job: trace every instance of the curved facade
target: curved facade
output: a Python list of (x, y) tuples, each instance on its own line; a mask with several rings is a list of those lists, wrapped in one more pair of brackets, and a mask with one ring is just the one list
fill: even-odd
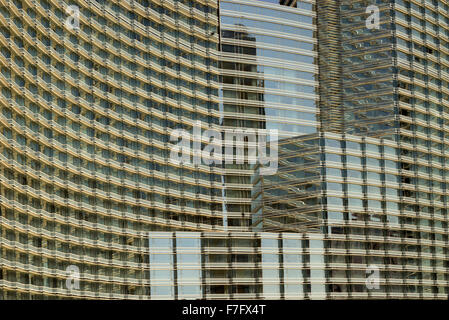
[[(365, 297), (446, 299), (448, 292), (448, 279), (447, 148), (448, 62), (449, 28), (448, 3), (444, 1), (375, 1), (380, 24), (369, 29), (366, 22), (371, 13), (366, 8), (374, 3), (367, 1), (323, 1), (317, 1), (320, 72), (320, 135), (293, 139), (280, 146), (280, 166), (276, 175), (265, 177), (254, 176), (253, 211), (259, 229), (270, 231), (293, 231), (302, 232), (313, 229), (326, 235), (325, 248), (325, 293), (328, 298), (354, 298)], [(304, 186), (318, 180), (322, 182), (320, 190), (307, 190)], [(379, 281), (376, 287), (366, 284), (375, 270)], [(315, 210), (316, 218), (308, 220), (313, 207), (306, 202), (318, 204)], [(302, 151), (297, 155), (291, 150)]]
[[(0, 119), (1, 177), (1, 293), (3, 298), (87, 297), (142, 298), (148, 294), (147, 247), (144, 232), (170, 230), (220, 230), (223, 224), (221, 202), (221, 171), (207, 166), (176, 166), (169, 163), (168, 143), (172, 128), (179, 127), (189, 130), (197, 120), (206, 128), (218, 125), (219, 117), (218, 106), (217, 3), (205, 1), (78, 1), (71, 3), (60, 1), (5, 1), (0, 2), (1, 115)], [(69, 292), (65, 289), (66, 268), (70, 265), (78, 266), (82, 275), (79, 291)], [(79, 7), (79, 28), (69, 28), (66, 23), (70, 13), (65, 10), (69, 4)]]
[[(220, 109), (223, 129), (239, 128), (255, 130), (277, 130), (279, 141), (290, 138), (318, 132), (318, 85), (317, 42), (316, 37), (315, 14), (312, 1), (298, 1), (297, 7), (289, 7), (269, 2), (254, 0), (228, 0), (220, 2), (221, 57), (220, 68), (222, 87)], [(228, 164), (225, 179), (227, 186), (225, 191), (226, 199), (225, 207), (229, 230), (247, 230), (252, 223), (251, 206), (251, 177), (254, 173), (254, 166), (247, 164)]]
[[(447, 298), (449, 291), (447, 189), (449, 98), (449, 3), (445, 0), (396, 0), (286, 1), (230, 0), (217, 1), (193, 0), (78, 1), (48, 0), (0, 0), (0, 299), (100, 298), (105, 299), (194, 299), (203, 298), (256, 299)], [(186, 130), (190, 145), (186, 150), (191, 161), (196, 155), (195, 142), (204, 147), (210, 139), (194, 140), (197, 127), (203, 130), (276, 130), (279, 165), (276, 174), (262, 176), (258, 165), (247, 162), (209, 166), (203, 163), (171, 161), (176, 129)], [(379, 27), (367, 28), (368, 5), (378, 6)]]

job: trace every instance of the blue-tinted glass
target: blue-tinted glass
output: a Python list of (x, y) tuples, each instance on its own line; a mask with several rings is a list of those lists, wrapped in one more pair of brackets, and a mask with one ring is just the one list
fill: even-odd
[(171, 248), (172, 244), (172, 239), (166, 238), (150, 238), (150, 247), (167, 248)]
[(200, 254), (177, 254), (177, 262), (180, 263), (187, 263), (185, 264), (196, 263), (194, 264), (200, 263), (201, 259), (200, 258)]
[(299, 253), (297, 254), (284, 254), (284, 263), (301, 263), (302, 261), (302, 257)]
[(262, 239), (261, 242), (262, 248), (271, 247), (277, 248), (278, 246), (278, 240), (276, 239)]
[(298, 269), (291, 269), (288, 268), (284, 269), (284, 278), (291, 280), (292, 279), (301, 279), (302, 277), (302, 270)]
[(283, 247), (292, 248), (301, 248), (301, 240), (297, 239), (283, 239)]
[(169, 296), (173, 295), (173, 287), (171, 286), (152, 286), (151, 289), (151, 294), (155, 296)]
[(310, 240), (309, 243), (309, 247), (312, 248), (323, 248), (323, 241), (321, 240)]
[(262, 262), (271, 263), (278, 263), (279, 261), (279, 255), (277, 254), (262, 254)]
[(201, 275), (201, 270), (193, 269), (178, 269), (177, 272), (178, 278), (181, 279), (200, 279)]
[(275, 279), (279, 278), (279, 269), (268, 269), (264, 268), (262, 271), (264, 280), (265, 279)]
[(179, 286), (178, 287), (178, 294), (183, 295), (201, 295), (201, 287), (198, 285), (181, 285)]
[(177, 238), (176, 241), (176, 245), (177, 247), (194, 248), (199, 248), (200, 246), (200, 239), (190, 238)]
[(150, 272), (150, 278), (154, 280), (169, 280), (173, 278), (173, 272), (170, 270), (156, 270), (152, 269)]
[(151, 254), (150, 257), (150, 263), (172, 263), (172, 255), (168, 254)]

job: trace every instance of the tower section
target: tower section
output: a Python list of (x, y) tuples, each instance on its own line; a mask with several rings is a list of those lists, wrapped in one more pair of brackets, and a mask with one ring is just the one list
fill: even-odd
[[(197, 122), (203, 129), (219, 125), (218, 98), (217, 3), (213, 1), (111, 1), (1, 0), (0, 5), (0, 79), (1, 87), (0, 110), (0, 245), (1, 255), (0, 292), (3, 299), (42, 299), (54, 297), (105, 298), (144, 298), (149, 291), (146, 236), (148, 231), (182, 230), (213, 230), (222, 228), (221, 171), (202, 164), (172, 164), (170, 139), (174, 129), (182, 129), (189, 133)], [(81, 275), (78, 289), (66, 287), (67, 273), (77, 269)]]

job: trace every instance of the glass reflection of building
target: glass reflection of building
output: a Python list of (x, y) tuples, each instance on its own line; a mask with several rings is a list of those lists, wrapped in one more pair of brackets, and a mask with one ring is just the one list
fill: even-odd
[[(253, 187), (251, 179), (254, 174), (254, 165), (245, 164), (225, 164), (225, 196), (224, 209), (229, 233), (214, 233), (184, 232), (170, 233), (150, 232), (150, 269), (161, 269), (152, 275), (151, 299), (208, 299), (242, 299), (249, 298), (294, 299), (309, 298), (312, 290), (324, 297), (323, 241), (319, 233), (311, 234), (298, 232), (293, 223), (302, 224), (302, 232), (312, 230), (318, 218), (316, 207), (311, 210), (307, 207), (320, 201), (317, 196), (314, 201), (304, 200), (301, 209), (310, 212), (302, 218), (297, 214), (291, 214), (291, 222), (281, 218), (281, 224), (291, 223), (292, 227), (286, 230), (279, 228), (275, 231), (291, 231), (295, 233), (248, 232), (257, 215), (251, 214), (251, 191)], [(301, 2), (300, 8), (283, 6), (271, 1), (227, 1), (220, 1), (220, 66), (221, 84), (220, 99), (221, 125), (223, 129), (276, 129), (279, 133), (279, 144), (285, 144), (292, 139), (317, 133), (316, 78), (317, 72), (314, 15), (311, 2)], [(305, 183), (305, 188), (320, 192), (319, 171), (317, 181)], [(180, 254), (187, 263), (181, 267), (178, 263)], [(169, 245), (172, 249), (168, 258), (166, 249)], [(262, 223), (259, 229), (267, 232)], [(196, 276), (201, 270), (201, 277)], [(301, 168), (294, 168), (299, 172)]]
[[(294, 7), (282, 6), (269, 1), (220, 1), (220, 19), (221, 41), (220, 66), (222, 89), (220, 93), (222, 97), (220, 108), (222, 118), (221, 122), (223, 129), (244, 128), (259, 130), (277, 129), (279, 140), (316, 132), (317, 128), (316, 88), (318, 83), (315, 81), (318, 70), (316, 63), (316, 46), (314, 16), (311, 2), (301, 2), (301, 11)], [(247, 230), (251, 222), (251, 177), (255, 171), (252, 165), (227, 164), (225, 177), (226, 185), (226, 202), (225, 207), (229, 230)]]
[[(171, 129), (182, 128), (190, 132), (195, 121), (200, 121), (203, 128), (219, 126), (217, 53), (218, 35), (217, 3), (197, 1), (165, 1), (163, 5), (154, 1), (69, 1), (41, 0), (34, 3), (18, 0), (1, 0), (0, 5), (0, 57), (1, 63), (0, 168), (0, 299), (97, 298), (143, 299), (149, 295), (148, 249), (147, 232), (170, 230), (223, 230), (221, 190), (221, 171), (208, 166), (176, 165), (170, 163), (169, 137)], [(67, 266), (77, 266), (81, 272), (80, 289), (71, 291), (66, 288)], [(66, 27), (66, 7), (70, 4), (80, 8), (79, 30)]]
[(315, 293), (314, 298), (325, 298), (324, 281), (325, 264), (324, 259), (323, 235), (318, 233), (274, 233), (232, 232), (228, 233), (218, 232), (150, 232), (150, 267), (152, 275), (151, 290), (151, 299), (312, 299), (311, 292), (321, 292), (320, 296)]
[[(445, 120), (449, 97), (447, 89), (449, 46), (447, 3), (443, 1), (397, 1), (392, 5), (390, 1), (376, 1), (380, 17), (379, 28), (370, 29), (366, 27), (366, 7), (371, 4), (364, 1), (323, 1), (317, 1), (317, 18), (320, 74), (319, 79), (321, 134), (315, 137), (320, 142), (311, 153), (320, 154), (321, 203), (317, 229), (326, 235), (326, 293), (328, 298), (384, 297), (399, 298), (446, 298), (448, 293), (447, 253), (447, 205), (446, 172), (447, 161), (445, 137), (447, 129)], [(281, 147), (278, 175), (270, 177), (254, 177), (253, 211), (257, 228), (263, 230), (288, 230), (292, 228), (290, 213), (295, 212), (297, 217), (303, 218), (297, 200), (302, 198), (291, 189), (300, 182), (294, 176), (303, 165), (309, 153), (303, 153), (294, 160), (297, 164), (296, 168), (289, 155), (289, 145), (303, 145), (309, 137), (300, 137)], [(379, 288), (373, 289), (365, 284), (374, 265), (378, 271)], [(286, 201), (278, 199), (275, 194), (281, 194)], [(305, 168), (298, 174), (305, 175)]]
[(251, 230), (256, 231), (279, 232), (319, 232), (322, 219), (321, 164), (320, 140), (318, 134), (313, 134), (287, 139), (283, 139), (278, 142), (278, 171), (272, 175), (260, 175), (257, 169), (252, 178), (253, 187), (252, 192), (252, 221)]
[[(219, 16), (217, 2), (165, 1), (163, 6), (151, 1), (92, 1), (89, 5), (75, 1), (81, 8), (80, 31), (64, 29), (66, 2), (43, 0), (33, 7), (21, 0), (0, 0), (0, 51), (2, 92), (0, 124), (1, 171), (0, 190), (0, 299), (94, 298), (125, 299), (254, 299), (447, 298), (448, 291), (447, 186), (447, 120), (449, 112), (449, 20), (447, 1), (376, 0), (381, 20), (379, 29), (366, 29), (368, 1), (348, 0), (285, 1), (221, 0)], [(169, 163), (169, 135), (175, 127), (190, 131), (198, 119), (205, 128), (227, 129), (231, 128), (279, 129), (279, 166), (277, 174), (262, 176), (256, 166), (226, 164), (223, 168)], [(79, 291), (66, 289), (67, 266), (79, 266), (81, 278)], [(378, 281), (379, 288), (367, 287), (367, 280)], [(378, 270), (378, 278), (369, 278), (369, 270)]]
[[(339, 8), (346, 12), (341, 18), (342, 71), (343, 109), (345, 115), (344, 132), (362, 137), (346, 142), (347, 178), (352, 173), (358, 176), (357, 168), (363, 168), (362, 177), (350, 179), (364, 181), (351, 190), (352, 195), (348, 199), (347, 234), (354, 234), (369, 239), (376, 234), (377, 241), (364, 240), (366, 254), (354, 260), (359, 264), (378, 264), (385, 282), (379, 291), (388, 296), (432, 297), (446, 297), (448, 293), (447, 251), (447, 209), (445, 135), (445, 120), (449, 97), (445, 83), (448, 78), (448, 4), (444, 1), (397, 1), (392, 5), (390, 1), (376, 1), (380, 14), (380, 29), (366, 29), (355, 16), (365, 9), (363, 1), (342, 1)], [(352, 291), (366, 291), (363, 286), (353, 286)], [(383, 260), (377, 259), (382, 251)]]

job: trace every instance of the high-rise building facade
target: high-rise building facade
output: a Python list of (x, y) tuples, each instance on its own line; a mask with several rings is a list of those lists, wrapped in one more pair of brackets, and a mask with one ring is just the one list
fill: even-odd
[[(446, 298), (449, 292), (447, 190), (447, 140), (449, 112), (449, 3), (445, 0), (312, 0), (294, 1), (228, 0), (128, 0), (124, 1), (0, 0), (0, 299), (104, 298), (109, 299), (304, 299), (397, 298)], [(210, 165), (194, 157), (211, 155), (200, 150), (211, 141), (201, 134), (207, 130), (237, 130), (277, 130), (277, 138), (266, 142), (277, 151), (277, 170), (267, 175), (261, 174), (262, 165), (248, 161)], [(177, 151), (188, 152), (188, 161), (172, 161)], [(173, 152), (173, 145), (186, 136), (188, 145)], [(251, 141), (244, 142), (246, 156)]]
[[(302, 204), (307, 200), (316, 203), (317, 217), (309, 222), (326, 235), (326, 291), (329, 298), (370, 296), (424, 298), (445, 298), (448, 293), (447, 181), (447, 129), (446, 122), (448, 101), (448, 3), (444, 1), (328, 1), (316, 1), (319, 54), (320, 134), (314, 138), (303, 136), (284, 145), (279, 151), (280, 166), (277, 175), (266, 177), (255, 177), (253, 212), (256, 216), (259, 230), (286, 230), (295, 228), (299, 231), (307, 222), (313, 207)], [(382, 280), (375, 290), (365, 282), (374, 269)], [(320, 192), (306, 192), (305, 185), (318, 180), (322, 183)], [(295, 157), (291, 149), (295, 143), (302, 154)], [(300, 178), (310, 176), (301, 184)]]
[[(279, 141), (300, 135), (318, 132), (317, 109), (317, 78), (318, 74), (316, 28), (314, 21), (315, 15), (312, 2), (298, 1), (298, 8), (278, 5), (275, 1), (220, 1), (220, 26), (221, 34), (220, 71), (222, 83), (220, 109), (222, 118), (221, 122), (223, 129), (239, 128), (253, 130), (276, 130)], [(226, 164), (225, 192), (229, 230), (248, 230), (252, 220), (251, 211), (251, 193), (252, 187), (251, 178), (254, 173), (254, 165), (246, 164)]]
[(153, 232), (149, 234), (151, 281), (151, 299), (311, 299), (326, 299), (326, 283), (324, 257), (324, 235), (319, 233), (298, 233), (294, 232), (278, 233), (263, 232), (259, 233), (251, 232)]
[[(1, 8), (1, 137), (1, 298), (93, 297), (144, 298), (149, 293), (147, 232), (170, 230), (220, 230), (223, 224), (221, 202), (221, 171), (204, 165), (175, 165), (170, 162), (170, 133), (175, 127), (190, 131), (198, 121), (203, 128), (218, 126), (218, 33), (217, 2), (201, 1), (70, 1), (1, 1)], [(72, 265), (79, 269), (82, 279), (79, 290), (68, 292), (66, 286), (66, 269)]]

